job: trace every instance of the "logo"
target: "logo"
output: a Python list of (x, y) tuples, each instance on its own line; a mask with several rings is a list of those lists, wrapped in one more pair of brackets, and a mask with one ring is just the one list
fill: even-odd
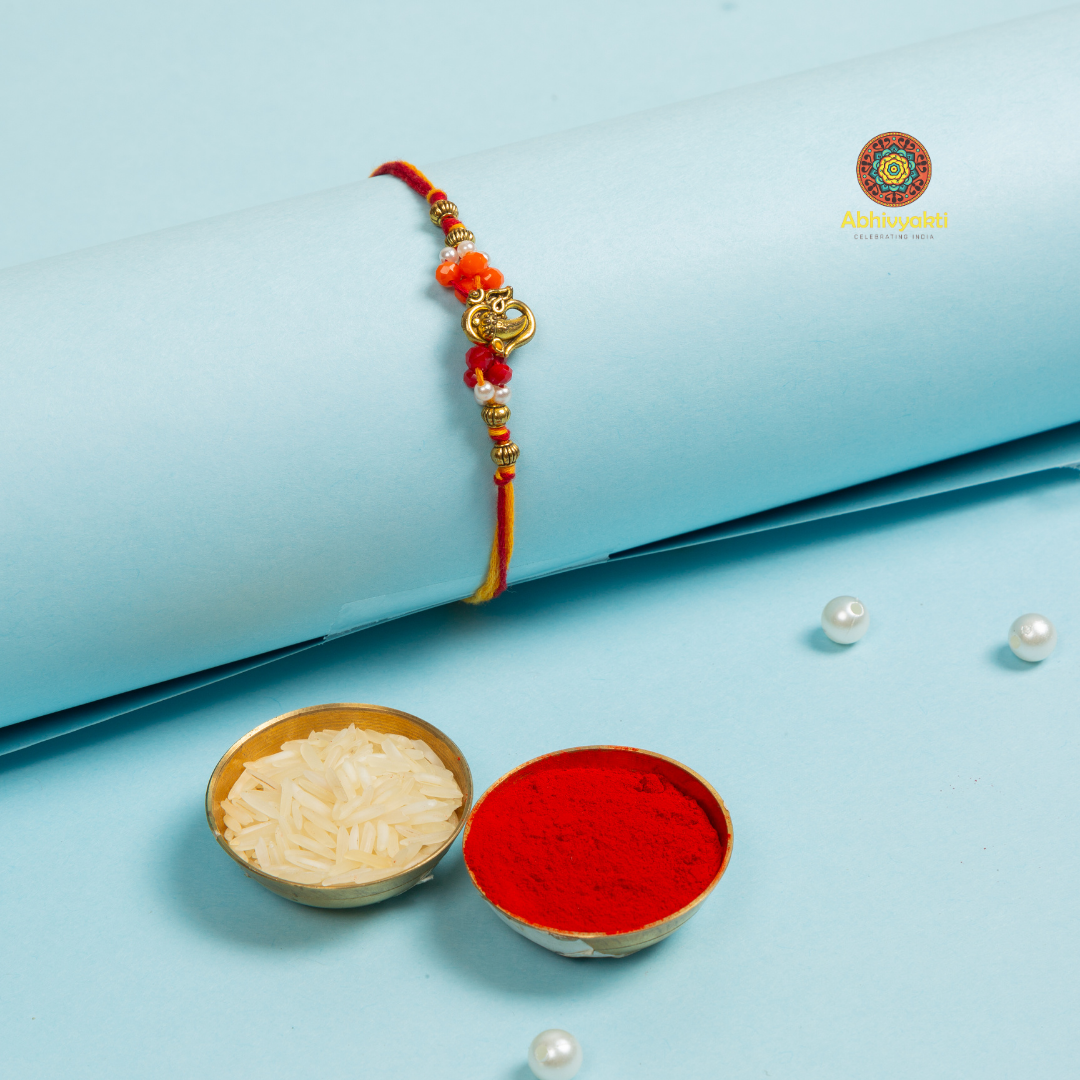
[(931, 162), (928, 152), (920, 141), (902, 132), (888, 132), (871, 139), (860, 152), (857, 163), (857, 175), (861, 189), (871, 199), (882, 206), (899, 207), (915, 202), (925, 191), (931, 177)]

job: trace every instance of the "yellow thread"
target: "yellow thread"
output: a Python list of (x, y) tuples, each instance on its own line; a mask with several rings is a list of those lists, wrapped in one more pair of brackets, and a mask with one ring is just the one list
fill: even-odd
[(484, 582), (470, 597), (465, 598), (464, 603), (477, 604), (489, 601), (493, 598), (498, 587), (498, 532), (496, 532), (489, 559), (488, 569)]
[[(498, 522), (493, 539), (487, 573), (484, 581), (476, 591), (463, 601), (470, 604), (484, 603), (493, 599), (499, 586), (499, 545), (501, 528), (504, 522)], [(508, 566), (512, 556), (514, 536), (514, 492), (512, 480), (504, 485), (505, 513), (505, 529)], [(512, 470), (504, 471), (500, 469), (496, 471), (496, 477), (514, 475)]]

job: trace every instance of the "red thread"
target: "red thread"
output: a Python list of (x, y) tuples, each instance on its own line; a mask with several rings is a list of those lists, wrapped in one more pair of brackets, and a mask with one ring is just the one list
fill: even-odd
[(440, 226), (445, 234), (449, 232), (451, 228), (461, 224), (460, 220), (447, 214), (440, 222)]
[(497, 493), (497, 534), (498, 556), (498, 585), (493, 595), (493, 599), (505, 591), (507, 585), (506, 578), (510, 555), (510, 535), (507, 526), (507, 485), (499, 485)]
[(384, 175), (391, 175), (401, 180), (420, 195), (426, 198), (433, 189), (433, 185), (419, 169), (405, 161), (392, 161), (379, 166), (369, 175), (373, 177)]
[(488, 897), (505, 910), (528, 921), (561, 931), (626, 933), (665, 918), (693, 901), (712, 881), (723, 863), (724, 845), (700, 804), (659, 774), (596, 766), (553, 768), (512, 776), (486, 795), (472, 817), (464, 850), (467, 865)]
[(514, 478), (514, 473), (510, 471), (509, 475), (496, 473), (493, 478), (496, 485), (500, 487), (513, 482)]
[(448, 200), (447, 193), (439, 189), (433, 189), (428, 193), (427, 198), (428, 202), (432, 204), (439, 201)]

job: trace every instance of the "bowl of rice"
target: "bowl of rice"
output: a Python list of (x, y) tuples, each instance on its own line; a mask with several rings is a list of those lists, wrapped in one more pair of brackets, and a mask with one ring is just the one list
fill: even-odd
[(250, 731), (225, 753), (210, 776), (206, 794), (206, 816), (216, 840), (246, 874), (277, 894), (310, 907), (339, 908), (364, 906), (397, 896), (428, 878), (462, 829), (472, 803), (473, 787), (470, 769), (458, 746), (436, 727), (406, 712), (371, 704), (339, 703), (313, 706), (283, 714)]

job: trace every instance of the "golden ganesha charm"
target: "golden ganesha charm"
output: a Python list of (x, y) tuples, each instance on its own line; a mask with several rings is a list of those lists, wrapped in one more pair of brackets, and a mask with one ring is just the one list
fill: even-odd
[[(529, 307), (513, 297), (513, 287), (505, 287), (488, 290), (479, 289), (469, 292), (466, 309), (462, 316), (461, 325), (466, 335), (475, 343), (489, 346), (498, 356), (505, 358), (517, 347), (528, 342), (535, 333), (535, 319)], [(519, 318), (511, 318), (506, 315), (508, 311), (520, 312)]]

